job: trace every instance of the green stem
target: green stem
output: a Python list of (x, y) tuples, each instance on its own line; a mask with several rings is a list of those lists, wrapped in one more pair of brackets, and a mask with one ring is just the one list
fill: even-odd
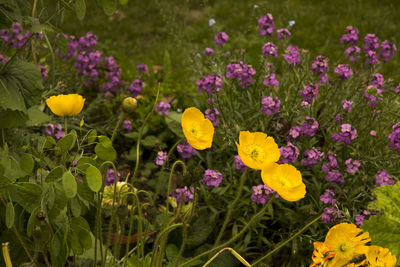
[(15, 224), (14, 226), (13, 224), (13, 230), (14, 232), (21, 244), (29, 258), (32, 263), (36, 266), (38, 266), (34, 259), (30, 253), (24, 241), (23, 241), (21, 236), (16, 228)]
[(251, 267), (251, 265), (238, 253), (233, 249), (229, 247), (228, 247), (221, 249), (219, 252), (214, 255), (211, 259), (206, 262), (203, 266), (204, 267), (208, 266), (215, 258), (223, 252), (223, 251), (228, 250), (244, 265), (247, 267)]
[(111, 138), (111, 142), (113, 142), (115, 138), (119, 128), (120, 128), (120, 126), (124, 118), (124, 112), (121, 112), (118, 119), (117, 123), (115, 127)]
[(133, 182), (136, 177), (139, 166), (140, 156), (139, 154), (140, 150), (140, 145), (143, 133), (144, 128), (147, 122), (153, 113), (155, 109), (157, 102), (159, 96), (160, 86), (158, 86), (156, 98), (154, 102), (153, 106), (151, 110), (147, 115), (140, 129), (140, 131), (138, 137), (136, 151), (136, 163), (133, 175), (132, 174), (131, 182), (133, 185)]
[(254, 215), (253, 216), (248, 223), (239, 233), (234, 236), (229, 240), (221, 245), (213, 248), (198, 255), (185, 262), (180, 267), (188, 265), (194, 261), (195, 261), (209, 254), (222, 249), (223, 248), (227, 247), (232, 243), (235, 241), (244, 234), (247, 230), (254, 222), (259, 217), (263, 215), (265, 211), (273, 201), (274, 197), (271, 197), (270, 199), (259, 212)]
[(69, 134), (68, 133), (68, 127), (67, 118), (68, 117), (64, 116), (64, 127), (65, 135)]
[(313, 224), (319, 220), (322, 216), (322, 214), (321, 214), (312, 221), (305, 226), (295, 234), (288, 239), (282, 242), (271, 251), (264, 256), (258, 259), (254, 262), (252, 266), (255, 266), (260, 263), (267, 258), (273, 254), (288, 243), (289, 242), (295, 238), (303, 232)]
[[(180, 160), (178, 160), (174, 162), (171, 169), (169, 178), (168, 182), (167, 197), (169, 196), (170, 192), (171, 182), (173, 173), (177, 164), (181, 164), (184, 170), (183, 169), (183, 173), (186, 173), (186, 166), (184, 162)], [(166, 201), (166, 206), (165, 213), (167, 214), (169, 210), (169, 201)]]
[(229, 221), (234, 207), (236, 207), (236, 204), (240, 197), (246, 180), (247, 168), (246, 170), (241, 176), (238, 189), (236, 195), (235, 199), (231, 203), (229, 206), (224, 222), (216, 240), (214, 244), (214, 245), (218, 245), (219, 242), (226, 228)]
[(43, 35), (45, 39), (46, 43), (48, 46), (50, 52), (51, 58), (52, 70), (51, 68), (52, 79), (52, 83), (54, 86), (55, 82), (55, 58), (53, 49), (49, 40), (45, 31), (43, 31)]
[[(163, 236), (165, 234), (174, 229), (183, 225), (183, 223), (176, 223), (178, 224), (173, 224), (166, 228), (162, 230), (156, 238), (155, 242), (154, 243), (154, 248), (156, 253), (154, 253), (152, 259), (150, 266), (156, 266), (152, 264), (154, 259), (154, 254), (157, 254), (158, 257), (158, 253), (160, 240)], [(159, 259), (156, 259), (156, 263), (157, 261)]]
[[(141, 216), (142, 217), (141, 211), (142, 207), (141, 207), (139, 199), (137, 193), (133, 194), (135, 195), (137, 205), (138, 213), (138, 222), (137, 241), (137, 247), (138, 247), (137, 251), (138, 259), (144, 259), (144, 245), (142, 241), (143, 231)], [(129, 236), (128, 238), (130, 238)]]
[(5, 133), (4, 129), (1, 129), (1, 133), (2, 139), (1, 137), (2, 143), (2, 148), (6, 147), (5, 146)]

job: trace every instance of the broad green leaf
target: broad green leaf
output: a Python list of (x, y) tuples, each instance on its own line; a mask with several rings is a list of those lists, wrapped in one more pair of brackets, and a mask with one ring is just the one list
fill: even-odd
[(151, 136), (146, 136), (141, 142), (143, 146), (150, 148), (152, 148), (156, 146), (161, 143), (161, 140), (156, 137), (157, 136), (153, 136), (149, 135)]
[(114, 14), (117, 8), (117, 4), (116, 0), (101, 0), (103, 9), (105, 14), (108, 16), (110, 16)]
[(76, 0), (75, 5), (75, 10), (77, 18), (81, 21), (84, 19), (86, 11), (86, 5), (85, 0)]
[(15, 217), (15, 213), (14, 208), (12, 202), (8, 202), (6, 206), (6, 227), (10, 229), (14, 224)]
[(86, 170), (86, 180), (89, 187), (93, 192), (97, 192), (101, 189), (102, 185), (102, 177), (101, 173), (97, 168), (92, 165), (90, 165)]
[(97, 162), (93, 159), (89, 157), (81, 157), (78, 161), (76, 166), (80, 171), (85, 172), (86, 172), (86, 169), (91, 165), (95, 165), (96, 163)]
[(176, 258), (179, 252), (179, 251), (178, 247), (174, 244), (168, 244), (166, 247), (166, 256), (168, 260), (168, 261), (173, 262)]
[(184, 137), (181, 125), (181, 119), (182, 115), (183, 114), (172, 111), (171, 111), (168, 116), (165, 117), (165, 120), (168, 127), (173, 133), (180, 137)]
[(48, 183), (52, 182), (62, 177), (63, 173), (63, 167), (61, 166), (57, 166), (56, 168), (52, 169), (48, 175), (46, 177), (45, 182)]
[(69, 201), (69, 206), (73, 216), (75, 217), (79, 217), (81, 214), (82, 208), (81, 210), (81, 205), (77, 196), (76, 196)]
[(90, 232), (90, 228), (88, 223), (84, 218), (80, 217), (74, 217), (71, 221), (71, 231), (69, 235), (69, 239), (71, 246), (71, 247), (75, 254), (80, 255), (87, 249), (90, 249), (92, 245), (92, 238)]
[(74, 197), (76, 195), (77, 191), (77, 183), (75, 177), (70, 173), (72, 172), (68, 171), (64, 173), (62, 177), (62, 183), (65, 194), (69, 199)]
[(93, 144), (95, 142), (97, 135), (97, 130), (93, 129), (89, 131), (88, 134), (88, 145)]
[(32, 234), (34, 227), (36, 223), (37, 217), (37, 212), (39, 211), (39, 207), (36, 207), (30, 215), (29, 220), (28, 218), (27, 229), (27, 235), (29, 238)]
[(112, 161), (116, 159), (117, 154), (115, 150), (112, 146), (105, 146), (101, 143), (98, 143), (95, 147), (95, 152), (97, 156), (101, 159), (105, 161)]
[(26, 125), (29, 126), (38, 126), (42, 125), (42, 124), (50, 121), (50, 116), (49, 116), (40, 110), (39, 110), (38, 106), (32, 106), (34, 107), (30, 107), (27, 111), (28, 116), (28, 120), (26, 121)]
[(44, 143), (44, 146), (43, 147), (47, 149), (51, 149), (52, 148), (57, 144), (54, 138), (50, 136), (46, 136)]
[(20, 183), (16, 183), (8, 185), (7, 189), (10, 194), (11, 198), (12, 199), (20, 205), (26, 210), (31, 213), (32, 213), (35, 208), (39, 206), (41, 201), (42, 191), (41, 186), (37, 185), (36, 183), (22, 182)]
[(26, 153), (21, 156), (20, 163), (21, 169), (28, 174), (29, 174), (33, 171), (34, 167), (34, 161), (31, 154), (28, 154)]
[(73, 148), (75, 142), (74, 142), (76, 138), (75, 137), (73, 133), (70, 133), (66, 135), (57, 142), (57, 148), (58, 146), (61, 150), (63, 152), (67, 151)]
[(112, 143), (110, 138), (106, 136), (98, 136), (99, 142), (101, 144), (105, 147), (108, 148), (112, 147)]

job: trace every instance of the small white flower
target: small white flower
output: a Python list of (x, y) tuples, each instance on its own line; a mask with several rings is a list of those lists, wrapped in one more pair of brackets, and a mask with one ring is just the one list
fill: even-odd
[(179, 107), (177, 110), (178, 113), (181, 113), (182, 111), (181, 107), (180, 109)]
[(259, 6), (255, 4), (253, 7), (255, 9), (257, 9)]
[(200, 53), (198, 53), (195, 55), (199, 58), (201, 58), (202, 57)]
[(210, 27), (214, 25), (216, 23), (215, 19), (212, 18), (208, 20), (210, 21), (208, 22)]
[(296, 23), (294, 20), (293, 20), (290, 20), (288, 23), (290, 28), (291, 27)]

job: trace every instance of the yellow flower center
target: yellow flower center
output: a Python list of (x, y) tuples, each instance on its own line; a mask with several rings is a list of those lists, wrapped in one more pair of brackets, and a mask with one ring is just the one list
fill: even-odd
[(194, 135), (197, 139), (200, 135), (200, 129), (199, 125), (196, 124), (192, 124), (192, 125), (189, 131), (190, 131), (190, 133)]
[(353, 250), (351, 245), (349, 242), (343, 241), (344, 242), (340, 242), (337, 244), (336, 255), (337, 255), (342, 258), (351, 258), (353, 254)]
[(262, 161), (264, 157), (264, 153), (262, 149), (259, 146), (253, 145), (249, 147), (248, 152), (248, 156), (254, 161)]

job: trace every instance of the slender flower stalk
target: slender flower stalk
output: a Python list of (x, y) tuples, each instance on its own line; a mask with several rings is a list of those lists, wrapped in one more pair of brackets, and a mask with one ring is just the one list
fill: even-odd
[(231, 252), (231, 254), (235, 256), (241, 263), (247, 267), (251, 267), (251, 265), (238, 253), (233, 249), (229, 247), (227, 247), (222, 249), (214, 255), (211, 259), (206, 262), (203, 266), (204, 267), (208, 266), (216, 257), (222, 253), (222, 252), (227, 250)]

